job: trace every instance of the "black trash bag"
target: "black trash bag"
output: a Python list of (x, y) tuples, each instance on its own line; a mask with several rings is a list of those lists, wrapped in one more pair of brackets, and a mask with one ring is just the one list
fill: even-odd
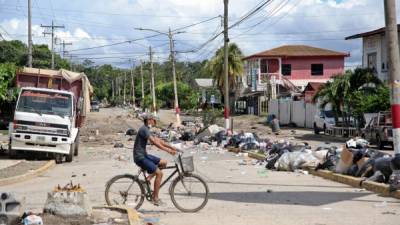
[(274, 153), (270, 155), (266, 158), (266, 164), (265, 168), (270, 170), (275, 169), (275, 164), (277, 161), (281, 156), (281, 155), (277, 153)]
[(182, 135), (180, 139), (183, 141), (193, 141), (195, 139), (195, 135), (191, 132), (185, 131)]
[(372, 176), (367, 179), (369, 181), (377, 182), (380, 183), (384, 183), (386, 178), (385, 177), (381, 171), (376, 171)]
[(135, 129), (131, 128), (130, 128), (126, 131), (125, 135), (132, 136), (137, 135), (137, 131)]
[(330, 148), (329, 149), (326, 155), (325, 159), (327, 159), (322, 163), (320, 163), (316, 166), (315, 171), (316, 171), (320, 169), (326, 169), (332, 171), (335, 169), (337, 161), (337, 155), (336, 148), (332, 148), (334, 147)]
[(239, 135), (233, 135), (229, 140), (227, 144), (227, 147), (235, 147), (235, 148), (239, 147), (240, 142), (241, 144), (241, 139)]
[(224, 140), (226, 140), (227, 136), (225, 131), (221, 131), (217, 133), (216, 133), (214, 137), (214, 140), (217, 141), (217, 145), (219, 146), (222, 142)]
[(378, 170), (379, 171), (384, 175), (385, 178), (384, 181), (386, 184), (389, 180), (390, 176), (391, 175), (393, 171), (391, 167), (391, 162), (393, 158), (394, 157), (382, 157), (375, 160), (373, 168), (375, 174)]

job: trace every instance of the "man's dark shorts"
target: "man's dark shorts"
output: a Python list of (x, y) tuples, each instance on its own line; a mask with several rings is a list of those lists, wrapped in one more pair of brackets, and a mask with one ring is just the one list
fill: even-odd
[(148, 154), (145, 158), (141, 160), (135, 161), (136, 165), (137, 165), (144, 170), (148, 172), (146, 173), (152, 174), (156, 171), (160, 162), (160, 158), (157, 157), (152, 155)]

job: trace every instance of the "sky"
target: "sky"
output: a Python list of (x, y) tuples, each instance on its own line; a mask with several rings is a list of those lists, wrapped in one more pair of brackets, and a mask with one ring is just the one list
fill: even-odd
[[(89, 59), (98, 65), (108, 63), (118, 67), (128, 67), (133, 63), (137, 65), (140, 60), (149, 61), (149, 45), (153, 48), (155, 61), (161, 62), (168, 60), (169, 44), (167, 35), (153, 36), (157, 33), (149, 31), (141, 31), (134, 28), (150, 28), (166, 33), (170, 27), (175, 33), (174, 38), (178, 61), (195, 61), (210, 58), (223, 43), (222, 35), (200, 49), (198, 48), (216, 34), (222, 32), (223, 0), (63, 0), (32, 0), (32, 21), (33, 43), (38, 44), (50, 44), (51, 38), (42, 34), (46, 29), (40, 26), (53, 24), (65, 26), (55, 30), (58, 44), (54, 46), (57, 53), (62, 51), (62, 41), (73, 44), (65, 46), (66, 56), (77, 62)], [(283, 45), (302, 44), (350, 53), (351, 57), (346, 58), (345, 67), (350, 68), (361, 64), (362, 39), (344, 40), (346, 36), (373, 30), (384, 26), (384, 16), (383, 1), (379, 0), (271, 0), (265, 8), (243, 22), (229, 30), (230, 41), (238, 44), (244, 55), (248, 55)], [(0, 0), (0, 33), (5, 40), (17, 39), (27, 43), (27, 0)], [(229, 0), (229, 25), (233, 24), (263, 0)]]

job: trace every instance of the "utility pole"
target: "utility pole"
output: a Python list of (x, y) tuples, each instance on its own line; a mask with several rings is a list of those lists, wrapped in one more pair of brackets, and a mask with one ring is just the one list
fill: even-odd
[(31, 16), (32, 18), (31, 11), (31, 0), (28, 0), (28, 67), (32, 67), (32, 60), (33, 62), (32, 55), (32, 38), (31, 21)]
[(154, 74), (153, 61), (153, 54), (151, 46), (149, 48), (150, 60), (151, 74), (151, 78), (152, 94), (152, 109), (155, 116), (157, 113), (156, 103), (155, 86)]
[(225, 87), (224, 96), (224, 110), (225, 126), (226, 130), (230, 129), (230, 111), (229, 96), (229, 92), (228, 63), (228, 45), (229, 41), (228, 34), (228, 4), (229, 0), (224, 0), (224, 89)]
[(124, 78), (123, 93), (123, 103), (125, 106), (126, 102), (126, 72), (124, 72)]
[(385, 13), (386, 35), (388, 46), (388, 60), (389, 70), (391, 89), (391, 107), (392, 115), (393, 137), (393, 143), (395, 155), (391, 162), (391, 165), (393, 169), (393, 172), (390, 178), (390, 184), (393, 189), (400, 189), (400, 58), (398, 38), (398, 32), (396, 18), (396, 0), (384, 0)]
[(62, 43), (59, 44), (62, 46), (62, 57), (64, 60), (65, 56), (65, 51), (66, 53), (65, 49), (65, 46), (69, 45), (73, 45), (72, 44), (71, 42), (66, 43), (68, 42), (65, 42), (65, 40), (63, 40)]
[(141, 61), (140, 69), (141, 81), (141, 90), (142, 97), (141, 99), (142, 109), (144, 112), (144, 95), (145, 97), (144, 90), (144, 84), (143, 69), (143, 62)]
[(61, 26), (54, 25), (54, 21), (52, 19), (52, 24), (50, 25), (41, 25), (42, 28), (51, 28), (51, 32), (43, 32), (44, 35), (51, 35), (51, 50), (52, 54), (51, 69), (54, 69), (54, 53), (55, 55), (54, 48), (54, 32), (56, 28), (65, 28), (64, 25), (59, 25)]
[(134, 109), (135, 107), (135, 85), (133, 71), (134, 65), (132, 60), (131, 76), (131, 93), (133, 105)]
[(174, 103), (176, 116), (177, 122), (177, 126), (180, 126), (181, 124), (180, 115), (180, 111), (178, 99), (177, 84), (176, 78), (175, 59), (175, 54), (173, 37), (170, 27), (168, 35), (170, 44), (170, 54), (172, 65), (173, 82), (174, 90), (174, 95), (175, 99)]
[(114, 100), (115, 86), (115, 84), (114, 79), (111, 79), (112, 83), (111, 82), (112, 90), (112, 99)]
[(181, 123), (180, 118), (180, 111), (178, 99), (177, 88), (176, 78), (175, 65), (175, 55), (174, 46), (173, 35), (183, 33), (185, 32), (180, 31), (172, 33), (170, 27), (168, 33), (167, 32), (159, 31), (154, 29), (142, 28), (134, 28), (137, 30), (144, 31), (148, 31), (155, 32), (162, 35), (166, 35), (169, 39), (170, 45), (170, 54), (172, 65), (173, 80), (174, 88), (174, 98), (175, 96), (174, 104), (176, 113), (177, 121), (177, 125), (178, 127)]

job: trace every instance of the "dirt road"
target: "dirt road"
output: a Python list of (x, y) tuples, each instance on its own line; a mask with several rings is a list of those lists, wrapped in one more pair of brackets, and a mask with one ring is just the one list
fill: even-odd
[[(244, 158), (227, 152), (207, 151), (189, 151), (195, 156), (196, 172), (207, 180), (211, 193), (207, 206), (200, 212), (193, 214), (182, 213), (175, 209), (170, 201), (167, 187), (161, 190), (161, 197), (168, 205), (164, 207), (155, 207), (146, 201), (140, 212), (147, 217), (153, 217), (159, 220), (159, 224), (169, 225), (190, 224), (203, 225), (238, 224), (285, 224), (314, 225), (318, 224), (333, 225), (341, 224), (362, 225), (382, 224), (389, 225), (397, 225), (400, 214), (400, 201), (392, 198), (384, 198), (367, 191), (357, 189), (309, 175), (294, 173), (264, 171), (262, 167), (250, 165), (239, 165), (239, 161)], [(79, 183), (86, 189), (93, 204), (98, 205), (105, 204), (104, 196), (105, 182), (115, 175), (125, 173), (137, 173), (137, 168), (132, 162), (132, 149), (133, 141), (118, 132), (129, 126), (138, 126), (140, 122), (128, 117), (126, 111), (119, 109), (103, 109), (98, 113), (91, 113), (88, 120), (95, 124), (84, 132), (93, 135), (94, 139), (82, 142), (80, 156), (74, 159), (74, 162), (58, 165), (40, 177), (22, 183), (0, 187), (0, 191), (12, 191), (26, 198), (28, 209), (40, 209), (44, 204), (48, 191), (58, 184), (65, 184), (71, 180), (75, 183)], [(172, 157), (151, 149), (152, 154), (160, 155), (172, 162)], [(107, 132), (107, 118), (120, 129), (110, 126), (111, 132)], [(120, 142), (124, 144), (125, 148), (113, 148), (114, 142)], [(91, 129), (100, 129), (99, 135), (93, 134)], [(103, 131), (109, 140), (102, 136)]]

